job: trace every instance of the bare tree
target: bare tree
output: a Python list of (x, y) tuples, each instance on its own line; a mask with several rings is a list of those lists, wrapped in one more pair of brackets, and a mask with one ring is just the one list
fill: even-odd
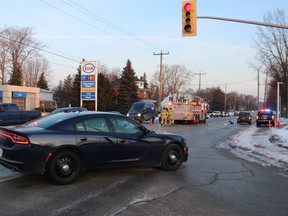
[(163, 66), (164, 80), (164, 88), (168, 94), (170, 93), (174, 94), (175, 93), (179, 93), (182, 87), (183, 88), (189, 82), (192, 73), (184, 66), (180, 65), (175, 65), (167, 66), (169, 65), (165, 65)]
[[(14, 73), (23, 73), (23, 64), (28, 61), (36, 58), (40, 57), (40, 50), (46, 46), (39, 42), (38, 42), (33, 38), (33, 34), (32, 29), (28, 27), (24, 28), (14, 27), (9, 27), (4, 29), (1, 33), (1, 44), (4, 44), (6, 53), (9, 60), (9, 67), (7, 66), (6, 68), (9, 72), (11, 76), (10, 82), (13, 77)], [(23, 78), (23, 74), (19, 74), (19, 78)], [(2, 79), (5, 80), (5, 77), (2, 76)]]
[[(279, 28), (267, 27), (259, 27), (258, 29), (257, 40), (254, 41), (256, 52), (257, 50), (257, 59), (263, 67), (265, 72), (269, 76), (270, 80), (274, 80), (274, 82), (268, 82), (275, 85), (270, 88), (271, 89), (276, 88), (275, 83), (280, 82), (284, 82), (281, 89), (282, 101), (282, 107), (286, 107), (286, 113), (287, 111), (287, 105), (288, 107), (287, 101), (288, 63), (288, 31), (284, 29)], [(265, 23), (276, 23), (280, 25), (287, 25), (287, 18), (284, 10), (278, 10), (273, 13), (268, 13), (264, 18)], [(276, 95), (267, 93), (271, 96), (274, 96), (273, 100), (269, 99), (274, 102), (274, 106), (276, 103)]]
[(23, 83), (25, 86), (36, 87), (37, 87), (37, 83), (41, 74), (45, 74), (45, 77), (50, 77), (49, 75), (50, 71), (49, 68), (49, 64), (47, 60), (43, 58), (42, 59), (36, 58), (35, 59), (28, 61), (25, 62), (22, 67), (23, 73)]
[[(8, 54), (8, 48), (6, 40), (3, 40), (0, 36), (0, 65), (1, 77), (0, 82), (2, 85), (6, 83), (6, 76), (8, 69), (7, 71), (8, 64), (10, 60)], [(0, 35), (2, 35), (2, 31), (1, 30)]]

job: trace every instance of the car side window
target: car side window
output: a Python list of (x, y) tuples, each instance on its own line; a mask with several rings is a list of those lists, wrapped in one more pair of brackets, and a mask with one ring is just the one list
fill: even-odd
[(89, 119), (76, 123), (76, 130), (78, 131), (95, 132), (109, 132), (109, 128), (107, 122), (105, 118), (96, 118), (92, 119)]
[(142, 131), (138, 124), (129, 119), (119, 118), (112, 117), (111, 120), (117, 134), (118, 133), (129, 133), (133, 134), (137, 133), (141, 133)]

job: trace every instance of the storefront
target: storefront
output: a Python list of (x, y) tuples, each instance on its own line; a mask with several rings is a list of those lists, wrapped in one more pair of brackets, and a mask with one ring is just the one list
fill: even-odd
[(0, 85), (0, 102), (3, 103), (16, 103), (22, 111), (23, 110), (32, 110), (40, 106), (40, 88), (32, 87), (17, 86), (11, 85)]

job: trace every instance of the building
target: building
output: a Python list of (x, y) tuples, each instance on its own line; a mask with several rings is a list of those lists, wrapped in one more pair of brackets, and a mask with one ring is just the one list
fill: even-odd
[(53, 105), (54, 101), (53, 100), (53, 92), (51, 91), (45, 90), (35, 87), (16, 86), (12, 85), (0, 85), (0, 102), (3, 103), (13, 103), (17, 104), (21, 111), (22, 110), (33, 110), (42, 106), (46, 107), (52, 105)]
[(0, 85), (0, 99), (1, 103), (14, 103), (18, 105), (21, 111), (22, 110), (32, 110), (38, 107), (39, 107), (40, 97), (40, 88), (32, 87), (17, 86), (11, 85)]

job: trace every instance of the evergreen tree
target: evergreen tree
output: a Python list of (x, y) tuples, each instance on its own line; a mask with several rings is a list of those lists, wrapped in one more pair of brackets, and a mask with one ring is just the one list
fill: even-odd
[(71, 92), (73, 84), (73, 79), (71, 75), (69, 74), (66, 78), (65, 80), (64, 78), (63, 87), (63, 94), (64, 98), (62, 99), (64, 103), (64, 106), (68, 106), (71, 105)]
[(144, 82), (144, 88), (147, 89), (148, 89), (147, 76), (145, 72), (144, 75), (140, 77), (140, 80)]
[(12, 73), (9, 81), (8, 84), (13, 85), (22, 86), (22, 73), (21, 68), (18, 62), (15, 61), (14, 64), (13, 71)]
[(98, 75), (97, 96), (97, 110), (100, 111), (111, 111), (112, 109), (113, 90), (111, 84), (109, 80), (103, 73), (99, 73)]
[(77, 74), (75, 75), (72, 87), (71, 94), (71, 105), (74, 106), (80, 106), (80, 102), (81, 80), (81, 66), (80, 64), (77, 70)]
[(56, 101), (57, 105), (57, 107), (64, 107), (63, 98), (65, 97), (64, 94), (63, 87), (63, 83), (60, 79), (58, 86), (54, 89), (54, 100)]
[(37, 88), (38, 86), (39, 88), (49, 90), (47, 80), (46, 80), (44, 72), (43, 71), (39, 77), (37, 84)]
[(55, 99), (57, 102), (58, 107), (65, 107), (69, 106), (70, 103), (71, 105), (71, 92), (73, 80), (71, 76), (72, 75), (68, 75), (64, 81), (60, 81), (58, 85), (54, 91), (54, 95)]
[(131, 62), (130, 60), (127, 60), (127, 63), (125, 68), (124, 66), (121, 76), (119, 80), (119, 94), (117, 97), (117, 108), (120, 113), (125, 114), (128, 112), (132, 104), (133, 103), (138, 101), (139, 100), (138, 95), (138, 87), (136, 84), (135, 79), (136, 81), (135, 73), (132, 67)]

